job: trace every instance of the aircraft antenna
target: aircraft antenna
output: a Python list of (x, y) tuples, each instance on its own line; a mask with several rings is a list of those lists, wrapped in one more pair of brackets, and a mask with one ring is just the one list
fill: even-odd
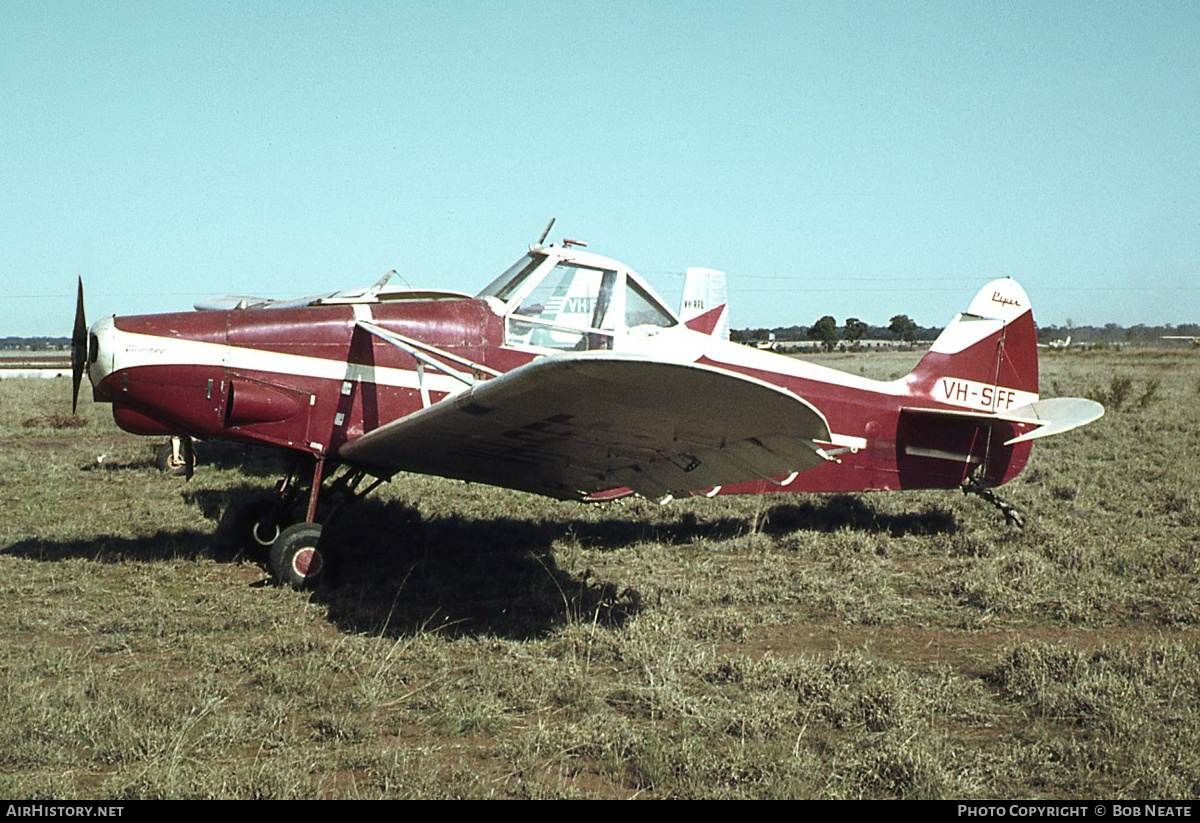
[(539, 246), (545, 241), (549, 234), (555, 222), (556, 218), (552, 217), (549, 222), (546, 228), (543, 232), (541, 236), (535, 245)]

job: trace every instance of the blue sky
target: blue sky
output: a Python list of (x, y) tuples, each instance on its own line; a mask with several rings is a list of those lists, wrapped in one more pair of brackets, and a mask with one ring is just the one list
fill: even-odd
[(368, 284), (393, 267), (412, 285), (476, 291), (558, 218), (553, 236), (588, 239), (593, 250), (623, 260), (673, 297), (687, 265), (728, 271), (733, 327), (810, 324), (824, 313), (882, 324), (899, 312), (927, 325), (944, 324), (988, 279), (1012, 275), (1030, 292), (1040, 323), (1180, 323), (1200, 321), (1200, 6), (1194, 2), (523, 2), (78, 2), (0, 3), (0, 335), (68, 334), (77, 275), (83, 275), (90, 316), (188, 309), (197, 298), (228, 293), (286, 297)]

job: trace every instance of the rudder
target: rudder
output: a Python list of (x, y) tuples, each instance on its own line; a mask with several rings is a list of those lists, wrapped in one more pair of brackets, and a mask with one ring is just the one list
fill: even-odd
[(1038, 363), (1035, 325), (1028, 296), (1016, 281), (1006, 278), (990, 282), (978, 292), (966, 311), (956, 316), (905, 380), (911, 396), (983, 413), (1000, 413), (1038, 400)]

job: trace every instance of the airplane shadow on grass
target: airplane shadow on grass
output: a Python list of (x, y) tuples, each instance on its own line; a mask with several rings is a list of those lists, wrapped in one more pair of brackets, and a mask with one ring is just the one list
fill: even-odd
[[(310, 597), (328, 608), (331, 621), (345, 632), (401, 636), (433, 631), (446, 635), (531, 639), (572, 621), (619, 627), (644, 607), (635, 581), (616, 582), (599, 578), (589, 569), (579, 573), (558, 567), (554, 544), (565, 537), (591, 549), (613, 550), (641, 542), (658, 542), (683, 548), (698, 541), (730, 539), (756, 531), (772, 536), (798, 531), (834, 532), (845, 529), (894, 535), (956, 532), (955, 516), (940, 508), (915, 514), (883, 515), (855, 496), (837, 495), (814, 502), (776, 504), (758, 517), (757, 524), (739, 516), (703, 521), (688, 511), (675, 520), (656, 523), (617, 518), (600, 520), (449, 516), (422, 518), (416, 509), (403, 503), (364, 499), (345, 508), (326, 525), (325, 540), (338, 551), (327, 581)], [(101, 562), (150, 562), (164, 558), (236, 561), (245, 558), (220, 533), (187, 529), (134, 538), (106, 536), (63, 542), (29, 539), (1, 549), (0, 553), (48, 561), (80, 557)], [(185, 492), (185, 499), (214, 521), (239, 494), (263, 491), (248, 487), (217, 491)]]
[[(581, 518), (535, 519), (509, 516), (473, 517), (457, 514), (422, 518), (417, 509), (401, 503), (363, 500), (347, 508), (326, 526), (326, 537), (340, 552), (332, 585), (324, 585), (313, 597), (328, 606), (331, 619), (345, 632), (402, 635), (429, 630), (453, 636), (485, 636), (525, 639), (541, 636), (570, 620), (618, 627), (641, 611), (644, 602), (636, 580), (614, 580), (595, 575), (591, 569), (570, 571), (559, 566), (555, 546), (565, 540), (599, 552), (617, 550), (640, 543), (657, 543), (682, 549), (705, 541), (726, 540), (749, 534), (755, 525), (744, 517), (724, 517), (706, 521), (689, 512), (661, 522), (615, 517), (598, 520)], [(759, 531), (774, 536), (800, 530), (832, 532), (844, 529), (896, 535), (954, 532), (958, 521), (944, 510), (898, 515), (881, 514), (854, 496), (838, 495), (819, 502), (777, 505), (759, 519)]]
[(778, 535), (798, 531), (832, 532), (846, 530), (889, 534), (895, 538), (911, 534), (918, 535), (947, 534), (958, 531), (958, 521), (950, 511), (939, 507), (914, 513), (890, 514), (877, 511), (859, 496), (848, 494), (836, 494), (817, 502), (788, 503), (775, 505), (767, 511), (759, 528), (767, 534)]

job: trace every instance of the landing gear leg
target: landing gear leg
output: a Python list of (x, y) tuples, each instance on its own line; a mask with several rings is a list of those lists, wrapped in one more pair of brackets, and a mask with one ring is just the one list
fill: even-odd
[[(268, 566), (273, 577), (281, 585), (287, 585), (296, 590), (316, 589), (324, 575), (327, 566), (326, 549), (321, 545), (322, 525), (316, 521), (318, 506), (325, 467), (324, 457), (317, 457), (313, 466), (312, 475), (304, 521), (283, 528), (270, 547)], [(294, 499), (297, 491), (292, 481), (298, 472), (294, 470), (280, 485), (281, 509), (285, 501)]]
[(226, 543), (250, 555), (266, 560), (269, 572), (277, 583), (299, 590), (313, 589), (332, 575), (337, 560), (333, 545), (322, 539), (322, 527), (347, 503), (364, 496), (386, 481), (387, 477), (377, 478), (360, 490), (367, 473), (350, 467), (322, 488), (327, 475), (332, 476), (335, 465), (322, 458), (298, 457), (294, 466), (279, 484), (273, 497), (256, 498), (229, 508), (222, 519), (219, 529)]
[(975, 494), (994, 506), (1004, 515), (1007, 523), (1018, 529), (1023, 529), (1026, 521), (1021, 512), (1014, 506), (1001, 499), (991, 487), (987, 485), (978, 474), (965, 478), (960, 487), (964, 495)]

